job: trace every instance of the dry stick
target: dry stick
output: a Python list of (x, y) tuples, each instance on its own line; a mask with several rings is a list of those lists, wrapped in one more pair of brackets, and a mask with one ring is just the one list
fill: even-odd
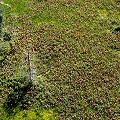
[(27, 62), (29, 73), (29, 74), (30, 79), (29, 77), (30, 81), (31, 83), (33, 79), (33, 73), (32, 72), (31, 65), (30, 52), (30, 47), (28, 43), (28, 45), (27, 58)]
[(29, 74), (29, 79), (31, 83), (35, 82), (33, 81), (34, 79), (35, 69), (34, 65), (32, 61), (34, 60), (31, 59), (31, 55), (30, 48), (31, 50), (30, 43), (28, 41), (27, 50), (27, 62)]

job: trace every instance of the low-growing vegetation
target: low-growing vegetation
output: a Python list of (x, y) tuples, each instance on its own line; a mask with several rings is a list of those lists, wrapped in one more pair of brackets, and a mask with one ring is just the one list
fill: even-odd
[(119, 86), (120, 74), (120, 12), (120, 4), (119, 0), (89, 0), (91, 1), (83, 0), (4, 0), (2, 1), (12, 7), (8, 7), (3, 4), (0, 4), (1, 8), (4, 12), (0, 15), (4, 17), (1, 22), (1, 26), (0, 53), (0, 119), (3, 120), (75, 120), (119, 120), (119, 94), (120, 90)]

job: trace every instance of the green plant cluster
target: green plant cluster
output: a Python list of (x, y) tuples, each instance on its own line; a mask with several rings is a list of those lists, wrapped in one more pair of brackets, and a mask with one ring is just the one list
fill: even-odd
[(13, 115), (9, 115), (5, 114), (3, 109), (0, 109), (2, 114), (2, 116), (0, 118), (2, 120), (58, 120), (58, 118), (57, 114), (56, 114), (54, 109), (47, 110), (40, 108), (39, 110), (35, 109), (27, 110), (23, 110), (18, 107), (16, 109), (15, 108), (12, 114)]
[[(13, 117), (11, 119), (42, 120), (49, 120), (53, 119), (72, 120), (83, 119), (87, 120), (91, 119), (96, 120), (106, 120), (119, 119), (119, 98), (118, 100), (120, 89), (119, 90), (120, 67), (120, 33), (119, 29), (120, 13), (119, 15), (120, 5), (119, 1), (115, 0), (108, 1), (104, 0), (89, 1), (83, 0), (51, 0), (39, 2), (36, 0), (27, 1), (23, 0), (21, 3), (16, 1), (17, 7), (15, 7), (13, 2), (7, 2), (14, 6), (14, 12), (18, 15), (16, 19), (17, 21), (16, 26), (18, 38), (14, 43), (12, 50), (14, 49), (14, 54), (9, 54), (6, 60), (2, 62), (0, 81), (0, 98), (1, 114), (6, 116), (8, 112), (9, 114), (6, 118)], [(29, 76), (26, 67), (26, 53), (28, 42), (31, 46), (32, 55), (36, 56), (34, 62), (36, 69), (36, 76), (35, 80), (36, 84), (23, 94), (24, 85), (28, 84), (24, 81), (24, 76)], [(24, 96), (21, 101), (18, 101), (16, 106), (8, 111), (16, 112), (13, 116), (7, 111), (1, 109), (5, 103), (6, 106), (6, 101), (9, 101), (9, 94), (14, 94), (15, 98)], [(9, 41), (2, 43), (1, 49), (4, 56), (9, 51), (9, 47), (6, 47)], [(13, 19), (12, 16), (7, 19), (8, 24)], [(15, 86), (19, 91), (15, 92)], [(21, 107), (21, 105), (25, 105), (27, 107)], [(8, 10), (5, 14), (9, 14)], [(18, 106), (20, 109), (16, 111)], [(55, 118), (59, 113), (59, 117)]]

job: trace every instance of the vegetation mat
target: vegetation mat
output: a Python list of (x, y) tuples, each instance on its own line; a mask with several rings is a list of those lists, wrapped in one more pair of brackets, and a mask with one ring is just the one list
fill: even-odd
[[(119, 120), (119, 113), (120, 71), (120, 0), (108, 0), (110, 1), (102, 0), (2, 0), (5, 4), (0, 4), (1, 9), (3, 12), (2, 38), (0, 42), (0, 120), (73, 120)], [(9, 7), (5, 5), (6, 4), (10, 5)]]

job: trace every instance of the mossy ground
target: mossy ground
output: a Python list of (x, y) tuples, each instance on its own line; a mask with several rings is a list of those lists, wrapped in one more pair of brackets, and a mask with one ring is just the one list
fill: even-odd
[[(49, 120), (53, 109), (59, 118), (65, 120), (91, 119), (96, 120), (109, 120), (113, 119), (117, 120), (119, 116), (119, 101), (118, 97), (120, 91), (119, 87), (120, 69), (120, 31), (114, 32), (114, 29), (120, 25), (120, 2), (116, 0), (112, 0), (108, 1), (104, 0), (89, 0), (91, 1), (83, 0), (51, 0), (38, 2), (37, 0), (17, 0), (19, 1), (11, 0), (4, 0), (4, 2), (9, 4), (13, 7), (5, 9), (5, 13), (7, 30), (12, 36), (11, 30), (14, 30), (14, 35), (12, 40), (10, 41), (13, 46), (11, 49), (7, 49), (7, 59), (2, 62), (0, 72), (0, 105), (3, 106), (9, 94), (14, 92), (14, 84), (18, 86), (20, 77), (27, 74), (26, 65), (26, 54), (28, 41), (30, 44), (32, 53), (35, 57), (34, 63), (36, 67), (36, 79), (38, 83), (35, 87), (34, 94), (32, 91), (28, 91), (22, 101), (17, 105), (20, 106), (24, 104), (27, 105), (27, 110), (22, 110), (13, 115), (13, 120), (15, 116), (18, 119), (42, 119)], [(6, 113), (3, 108), (0, 119), (3, 119), (2, 115), (6, 116)], [(45, 115), (37, 114), (39, 110), (43, 111)], [(29, 118), (28, 114), (31, 114), (35, 117)], [(21, 80), (20, 84), (25, 84)], [(26, 116), (22, 114), (26, 111)], [(14, 113), (16, 108), (12, 109)], [(53, 117), (52, 119), (59, 119)], [(33, 105), (31, 107), (29, 103)]]

